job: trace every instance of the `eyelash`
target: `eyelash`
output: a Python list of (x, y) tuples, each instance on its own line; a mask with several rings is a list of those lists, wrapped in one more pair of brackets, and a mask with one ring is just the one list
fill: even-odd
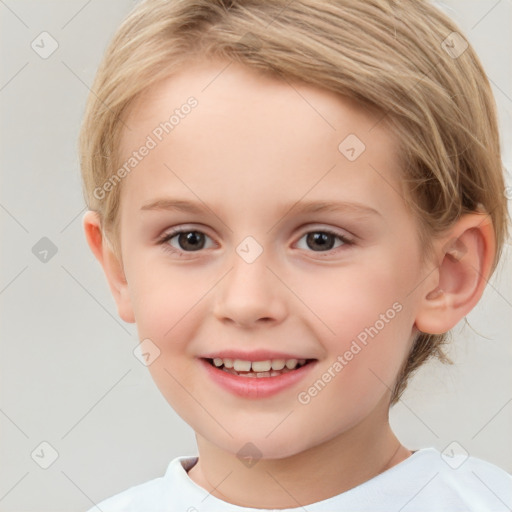
[[(167, 243), (177, 235), (184, 233), (194, 232), (203, 234), (208, 237), (205, 232), (191, 228), (186, 229), (174, 229), (164, 234), (161, 238), (157, 240), (157, 244), (162, 246), (163, 250), (170, 253), (182, 255), (183, 254), (192, 254), (201, 252), (201, 250), (195, 251), (184, 251), (176, 249)], [(343, 242), (343, 245), (336, 248), (325, 251), (308, 251), (311, 252), (317, 252), (320, 254), (326, 253), (327, 254), (336, 252), (343, 247), (349, 247), (354, 245), (354, 241), (330, 229), (317, 229), (315, 230), (307, 231), (298, 239), (300, 240), (305, 236), (311, 233), (321, 233), (331, 235)]]

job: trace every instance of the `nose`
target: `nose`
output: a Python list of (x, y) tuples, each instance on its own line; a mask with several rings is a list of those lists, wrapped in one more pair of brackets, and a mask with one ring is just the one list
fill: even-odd
[(267, 266), (267, 261), (263, 254), (250, 264), (237, 254), (233, 257), (231, 269), (216, 287), (214, 309), (214, 314), (216, 318), (225, 323), (232, 323), (245, 328), (257, 327), (259, 325), (280, 324), (287, 315), (286, 294), (286, 289), (276, 275), (275, 269), (270, 270)]

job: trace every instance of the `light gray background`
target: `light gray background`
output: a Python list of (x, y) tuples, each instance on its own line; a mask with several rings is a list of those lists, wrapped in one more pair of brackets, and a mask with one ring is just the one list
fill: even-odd
[[(67, 0), (0, 0), (1, 67), (0, 96), (2, 115), (0, 138), (1, 156), (0, 214), (1, 237), (0, 292), (1, 319), (0, 472), (0, 511), (83, 511), (106, 497), (163, 474), (172, 457), (197, 453), (193, 431), (172, 411), (152, 381), (148, 371), (131, 353), (138, 342), (135, 327), (119, 319), (102, 270), (87, 247), (81, 222), (85, 208), (81, 192), (77, 153), (77, 136), (87, 94), (105, 46), (134, 1)], [(484, 458), (512, 472), (512, 371), (511, 336), (512, 332), (511, 247), (507, 244), (501, 267), (489, 284), (481, 302), (455, 330), (451, 354), (457, 364), (446, 367), (434, 362), (421, 370), (392, 414), (392, 424), (404, 444), (413, 449), (430, 445), (442, 450), (454, 440), (472, 455)], [(512, 48), (511, 0), (473, 1), (452, 0), (443, 2), (444, 9), (458, 22), (481, 57), (493, 86), (499, 109), (505, 165), (510, 171), (512, 160), (512, 74), (510, 52)], [(30, 46), (43, 30), (49, 32), (60, 47), (44, 60)], [(48, 237), (59, 251), (44, 264), (31, 251), (42, 237)], [(36, 464), (50, 461), (51, 449), (39, 443), (48, 441), (59, 456), (47, 470)]]

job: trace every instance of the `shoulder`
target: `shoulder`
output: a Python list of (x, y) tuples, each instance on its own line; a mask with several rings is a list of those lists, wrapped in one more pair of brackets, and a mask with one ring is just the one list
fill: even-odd
[(461, 454), (452, 457), (440, 454), (441, 459), (445, 462), (439, 474), (440, 479), (444, 486), (450, 489), (451, 493), (466, 500), (475, 510), (481, 510), (477, 504), (493, 506), (493, 510), (500, 510), (506, 505), (507, 511), (511, 505), (512, 487), (512, 475), (496, 465), (478, 458)]
[(196, 457), (177, 457), (171, 461), (164, 476), (153, 479), (131, 487), (98, 503), (86, 512), (139, 512), (143, 510), (149, 512), (153, 512), (168, 511), (171, 504), (171, 498), (177, 499), (179, 497), (170, 495), (175, 493), (172, 490), (178, 482), (175, 481), (177, 476), (182, 472), (184, 472), (182, 464), (188, 465), (192, 465)]
[[(475, 457), (464, 454), (456, 454), (446, 450), (442, 453), (433, 448), (426, 448), (415, 453), (404, 467), (409, 474), (408, 485), (410, 496), (410, 505), (420, 506), (419, 510), (426, 510), (433, 506), (439, 507), (435, 510), (465, 511), (494, 511), (509, 510), (511, 505), (512, 487), (512, 475), (495, 465)], [(400, 471), (390, 473), (395, 479), (403, 476)]]

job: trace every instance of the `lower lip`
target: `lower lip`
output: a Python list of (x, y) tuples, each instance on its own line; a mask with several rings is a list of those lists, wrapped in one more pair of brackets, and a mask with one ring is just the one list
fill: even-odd
[(270, 377), (242, 377), (231, 374), (212, 366), (209, 362), (204, 359), (199, 360), (212, 380), (225, 389), (239, 396), (246, 398), (264, 398), (272, 396), (296, 384), (307, 375), (316, 364), (315, 360), (297, 369), (278, 376)]

